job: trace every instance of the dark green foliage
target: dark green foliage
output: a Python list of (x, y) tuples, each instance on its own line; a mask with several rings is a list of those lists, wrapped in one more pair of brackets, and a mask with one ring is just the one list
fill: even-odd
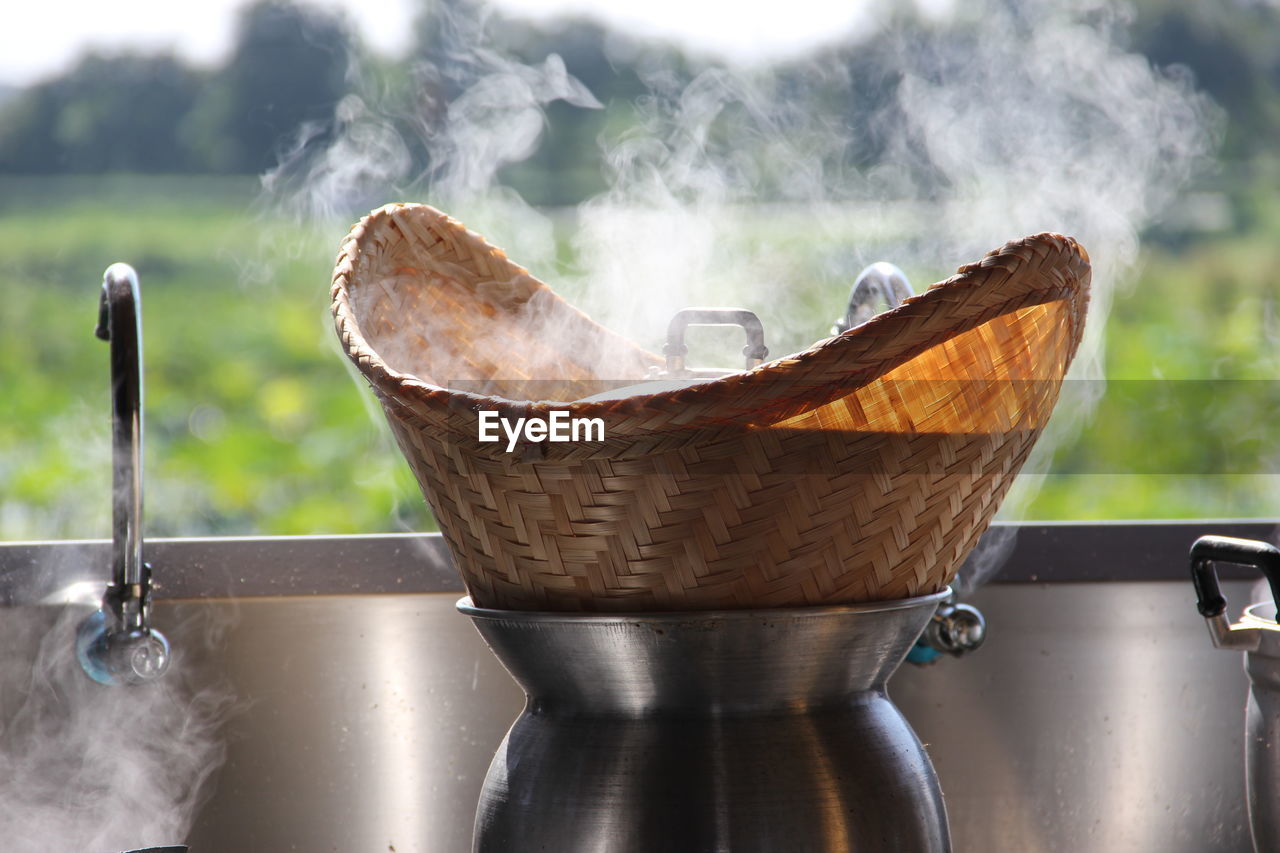
[(1272, 4), (1184, 4), (1173, 2), (1146, 2), (1140, 5), (1134, 28), (1133, 48), (1147, 56), (1156, 66), (1180, 66), (1190, 70), (1196, 84), (1224, 108), (1229, 117), (1223, 155), (1232, 160), (1249, 159), (1274, 153), (1274, 141), (1280, 134), (1280, 8)]
[(195, 165), (180, 140), (179, 127), (193, 107), (201, 87), (201, 75), (170, 55), (143, 56), (139, 55), (104, 56), (91, 53), (64, 76), (30, 88), (5, 103), (0, 129), (0, 173), (165, 172), (187, 171)]
[[(532, 23), (505, 15), (475, 0), (422, 0), (411, 55), (397, 65), (364, 54), (347, 21), (330, 11), (289, 0), (262, 0), (242, 11), (233, 52), (223, 66), (208, 72), (192, 69), (171, 56), (89, 56), (64, 75), (0, 99), (0, 173), (170, 172), (259, 173), (274, 168), (284, 155), (321, 149), (335, 131), (335, 107), (345, 94), (359, 95), (397, 128), (413, 155), (415, 175), (431, 171), (436, 136), (445, 124), (448, 105), (504, 56), (533, 67), (555, 54), (604, 106), (600, 111), (554, 101), (545, 109), (545, 131), (529, 159), (503, 168), (499, 177), (537, 205), (572, 205), (605, 187), (600, 140), (632, 122), (636, 101), (654, 87), (676, 89), (708, 64), (671, 46), (639, 40), (586, 18)], [(1234, 162), (1274, 158), (1273, 140), (1280, 137), (1280, 8), (1273, 4), (1189, 5), (1166, 0), (1139, 0), (1130, 32), (1131, 45), (1161, 68), (1184, 68), (1228, 113), (1224, 154)], [(963, 58), (980, 20), (938, 30), (905, 7), (891, 11), (894, 36), (834, 45), (819, 56), (776, 69), (779, 85), (792, 91), (795, 101), (854, 130), (835, 168), (863, 169), (882, 160), (895, 123), (893, 109), (899, 81), (888, 58), (905, 47)], [(910, 170), (912, 150), (894, 150), (895, 159)], [(360, 75), (348, 76), (353, 56), (360, 62)]]
[(306, 140), (321, 141), (332, 125), (335, 105), (346, 92), (346, 73), (351, 45), (347, 23), (335, 15), (280, 0), (263, 0), (242, 12), (235, 48), (226, 66), (212, 73), (197, 71), (171, 55), (88, 55), (62, 76), (43, 82), (0, 102), (0, 174), (40, 174), (126, 171), (148, 173), (204, 172), (255, 173), (274, 166), (281, 152)]
[(226, 66), (215, 75), (188, 140), (193, 147), (201, 148), (206, 167), (219, 172), (252, 173), (272, 168), (283, 151), (292, 146), (321, 142), (331, 129), (336, 104), (346, 92), (346, 76), (351, 48), (348, 24), (339, 16), (280, 0), (262, 0), (242, 12), (235, 48)]

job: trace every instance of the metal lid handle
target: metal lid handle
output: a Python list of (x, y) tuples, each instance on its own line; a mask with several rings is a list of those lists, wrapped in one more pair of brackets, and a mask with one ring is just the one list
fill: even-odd
[(667, 373), (677, 373), (685, 369), (684, 359), (689, 350), (684, 342), (686, 329), (692, 326), (739, 326), (745, 330), (748, 342), (742, 351), (745, 358), (745, 369), (751, 369), (762, 363), (768, 357), (768, 350), (765, 345), (762, 324), (756, 315), (749, 310), (737, 308), (686, 308), (677, 312), (670, 322), (663, 352), (667, 359)]

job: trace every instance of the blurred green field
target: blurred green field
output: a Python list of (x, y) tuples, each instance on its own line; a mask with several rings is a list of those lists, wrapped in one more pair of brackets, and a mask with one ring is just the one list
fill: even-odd
[(146, 529), (149, 536), (376, 532), (429, 527), (429, 516), (408, 473), (345, 367), (328, 317), (327, 287), (337, 240), (252, 211), (257, 181), (218, 179), (5, 179), (0, 187), (0, 240), (6, 268), (0, 324), (0, 385), (8, 402), (0, 419), (0, 539), (95, 537), (109, 535), (109, 423), (107, 345), (92, 335), (103, 268), (117, 259), (134, 264), (142, 283), (146, 396)]
[[(102, 271), (111, 261), (126, 260), (138, 269), (144, 292), (148, 536), (346, 533), (432, 529), (433, 522), (374, 405), (338, 352), (327, 310), (327, 287), (340, 229), (308, 229), (256, 208), (257, 182), (238, 178), (0, 178), (0, 246), (5, 272), (0, 288), (0, 383), (6, 403), (0, 410), (0, 540), (101, 537), (109, 534), (108, 366), (106, 345), (92, 335)], [(1280, 203), (1259, 201), (1245, 224), (1216, 235), (1147, 242), (1135, 279), (1116, 299), (1107, 330), (1107, 375), (1122, 380), (1107, 394), (1092, 421), (1058, 452), (1048, 478), (1025, 485), (1018, 515), (1035, 519), (1108, 519), (1275, 516), (1280, 509), (1274, 434), (1280, 411), (1273, 381), (1280, 369), (1276, 268), (1280, 268)], [(1155, 379), (1211, 381), (1156, 384)]]

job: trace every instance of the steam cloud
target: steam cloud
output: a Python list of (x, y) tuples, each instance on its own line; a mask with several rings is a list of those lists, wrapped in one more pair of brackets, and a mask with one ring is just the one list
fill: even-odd
[[(691, 79), (656, 60), (640, 62), (648, 95), (636, 102), (636, 122), (603, 143), (610, 187), (578, 209), (573, 233), (580, 274), (555, 280), (555, 287), (605, 325), (653, 347), (673, 312), (691, 304), (735, 304), (760, 314), (774, 355), (806, 347), (825, 334), (859, 268), (881, 259), (907, 268), (917, 289), (1012, 239), (1050, 229), (1074, 236), (1089, 250), (1094, 266), (1091, 316), (1073, 376), (1103, 377), (1102, 334), (1112, 294), (1135, 262), (1139, 234), (1215, 152), (1221, 114), (1178, 69), (1159, 69), (1125, 48), (1126, 9), (1095, 0), (986, 2), (938, 7), (911, 20), (889, 4), (874, 5), (866, 19), (879, 21), (854, 48), (800, 62), (753, 68), (708, 67)], [(545, 103), (560, 98), (588, 108), (597, 104), (555, 56), (532, 68), (501, 56), (483, 42), (482, 28), (449, 19), (453, 53), (418, 71), (432, 92), (457, 93), (426, 112), (444, 118), (419, 124), (433, 164), (428, 173), (411, 179), (407, 165), (383, 154), (395, 145), (381, 132), (369, 144), (350, 122), (320, 157), (311, 157), (287, 202), (313, 210), (350, 209), (351, 197), (418, 198), (450, 211), (536, 273), (550, 269), (555, 249), (548, 217), (496, 182), (497, 170), (535, 151)], [(1076, 400), (1053, 420), (1005, 505), (1004, 517), (1017, 516), (1033, 494), (1055, 446), (1077, 429), (1091, 402)], [(394, 162), (393, 181), (375, 165)], [(1000, 566), (994, 556), (970, 565)]]
[[(673, 311), (691, 304), (739, 304), (761, 314), (774, 354), (800, 349), (823, 336), (861, 266), (884, 258), (907, 268), (919, 287), (1013, 238), (1048, 229), (1076, 236), (1094, 261), (1092, 314), (1075, 375), (1101, 378), (1103, 322), (1114, 290), (1135, 262), (1139, 234), (1209, 158), (1216, 144), (1218, 111), (1178, 72), (1158, 69), (1123, 48), (1125, 17), (1107, 2), (962, 3), (923, 25), (905, 26), (887, 6), (876, 13), (883, 23), (849, 53), (765, 68), (708, 67), (691, 79), (657, 62), (644, 65), (648, 96), (636, 104), (636, 122), (603, 142), (610, 187), (578, 209), (574, 229), (579, 272), (554, 284), (602, 323), (653, 346)], [(0, 839), (6, 852), (107, 851), (182, 840), (204, 783), (222, 760), (216, 725), (226, 712), (226, 692), (198, 682), (184, 667), (180, 642), (171, 673), (151, 687), (109, 690), (87, 679), (73, 657), (76, 608), (11, 608), (0, 625), (5, 650), (32, 649), (34, 657), (10, 652), (0, 663)], [(407, 138), (393, 98), (353, 65), (351, 88), (329, 127), (307, 126), (264, 184), (269, 196), (300, 217), (340, 223), (352, 211), (399, 198), (422, 198), (463, 219), (536, 273), (554, 268), (553, 220), (497, 181), (500, 168), (531, 156), (541, 139), (546, 104), (559, 99), (586, 109), (601, 106), (555, 55), (530, 66), (500, 55), (468, 21), (449, 20), (451, 52), (415, 69), (417, 138)], [(1070, 433), (1084, 406), (1056, 417), (1005, 510), (1016, 516), (1057, 441)], [(971, 560), (970, 588), (998, 567), (1011, 542), (1002, 532), (993, 551)], [(430, 153), (430, 168), (414, 173), (419, 148)]]
[(184, 842), (208, 779), (221, 766), (224, 750), (217, 729), (229, 710), (230, 691), (218, 682), (199, 677), (186, 659), (182, 643), (176, 643), (170, 671), (155, 684), (134, 688), (106, 687), (91, 680), (75, 660), (75, 628), (89, 610), (83, 606), (41, 606), (8, 607), (0, 624), (0, 709), (0, 846), (8, 853), (104, 853)]

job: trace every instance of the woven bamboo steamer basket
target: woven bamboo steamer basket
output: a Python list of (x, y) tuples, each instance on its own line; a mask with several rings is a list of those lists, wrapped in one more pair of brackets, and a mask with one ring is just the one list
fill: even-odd
[[(894, 309), (795, 355), (694, 387), (603, 402), (571, 402), (643, 375), (662, 360), (592, 321), (478, 235), (428, 205), (390, 204), (355, 224), (339, 250), (331, 293), (336, 328), (346, 353), (370, 384), (442, 530), (470, 596), (481, 607), (533, 610), (628, 612), (776, 607), (889, 600), (931, 593), (945, 588), (988, 524), (1047, 421), (1083, 331), (1090, 277), (1089, 257), (1073, 238), (1047, 233), (1010, 242)], [(487, 409), (505, 418), (544, 417), (554, 410), (605, 421), (604, 441), (524, 444), (508, 454), (504, 444), (477, 441), (478, 414)]]

